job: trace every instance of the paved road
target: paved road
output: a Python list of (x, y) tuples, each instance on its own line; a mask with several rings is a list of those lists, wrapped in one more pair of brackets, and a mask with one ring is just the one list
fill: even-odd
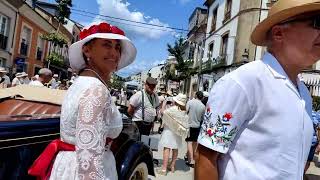
[[(183, 158), (187, 148), (185, 143), (182, 148), (179, 151), (176, 170), (175, 173), (168, 172), (167, 176), (160, 175), (156, 175), (156, 177), (150, 176), (149, 175), (149, 180), (192, 180), (193, 178), (193, 174), (194, 170), (185, 165)], [(311, 165), (306, 174), (307, 174), (308, 179), (305, 180), (320, 180), (320, 162), (318, 163), (318, 167), (316, 167), (314, 162), (317, 162), (319, 157), (320, 160), (320, 156), (316, 156), (311, 164)], [(162, 149), (158, 149), (160, 150), (157, 152), (153, 152), (153, 154), (154, 158), (159, 160), (159, 167), (161, 166), (162, 160)], [(153, 137), (160, 138), (160, 134), (154, 134)], [(157, 130), (157, 124), (156, 126), (155, 130), (156, 128)]]

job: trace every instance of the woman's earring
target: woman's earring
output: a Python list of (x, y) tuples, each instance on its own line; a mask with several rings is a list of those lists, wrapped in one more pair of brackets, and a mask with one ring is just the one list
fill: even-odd
[(90, 60), (90, 58), (88, 56), (87, 59), (88, 63)]

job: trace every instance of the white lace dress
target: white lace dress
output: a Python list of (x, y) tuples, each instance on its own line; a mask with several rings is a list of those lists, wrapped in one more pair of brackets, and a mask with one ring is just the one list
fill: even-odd
[(112, 100), (109, 92), (105, 85), (95, 78), (89, 77), (79, 76), (74, 83), (69, 89), (64, 99), (61, 112), (60, 133), (62, 141), (75, 145), (77, 151), (60, 151), (55, 160), (51, 173), (50, 180), (85, 180), (89, 179), (110, 180), (117, 180), (117, 175), (115, 161), (113, 154), (106, 143), (106, 138), (116, 138), (120, 133), (122, 129), (122, 120), (119, 112)]

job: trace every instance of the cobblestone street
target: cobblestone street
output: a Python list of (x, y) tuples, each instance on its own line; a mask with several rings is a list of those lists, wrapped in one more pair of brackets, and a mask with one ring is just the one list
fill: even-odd
[[(180, 151), (180, 148), (178, 157), (176, 170), (175, 173), (168, 172), (167, 176), (160, 175), (156, 175), (156, 177), (150, 176), (149, 175), (149, 180), (191, 180), (193, 179), (193, 175), (194, 169), (187, 166), (186, 166), (183, 158), (187, 148), (185, 143)], [(320, 162), (318, 162), (318, 166), (319, 167), (316, 167), (314, 162), (317, 162), (320, 155), (316, 155), (318, 156), (315, 156), (314, 160), (315, 161), (311, 163), (310, 167), (307, 172), (307, 179), (305, 180), (320, 180)], [(159, 149), (158, 153), (154, 151), (153, 154), (154, 158), (159, 160), (159, 164), (158, 167), (156, 165), (155, 168), (160, 168), (161, 168), (162, 158), (162, 149)], [(152, 135), (152, 136), (160, 139), (161, 135), (157, 134)], [(156, 124), (155, 129), (159, 128), (158, 127), (158, 124)]]

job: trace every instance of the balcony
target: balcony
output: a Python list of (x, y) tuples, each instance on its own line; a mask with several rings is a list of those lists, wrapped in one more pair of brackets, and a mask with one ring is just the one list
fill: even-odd
[(42, 52), (40, 48), (37, 49), (36, 59), (38, 60), (42, 60), (42, 58), (43, 50)]
[(0, 49), (6, 50), (7, 45), (8, 37), (1, 34), (0, 35)]
[(22, 55), (27, 56), (28, 50), (28, 45), (24, 43), (21, 43), (20, 51), (20, 55)]

